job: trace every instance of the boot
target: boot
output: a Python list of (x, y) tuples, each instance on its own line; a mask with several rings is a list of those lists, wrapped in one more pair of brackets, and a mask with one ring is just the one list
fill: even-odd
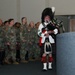
[(48, 69), (52, 69), (52, 62), (49, 62), (48, 65)]
[(13, 64), (19, 64), (19, 62), (15, 61), (13, 61)]
[(21, 60), (21, 63), (28, 63), (28, 61), (26, 60)]
[(47, 63), (43, 63), (43, 70), (46, 71), (47, 69)]
[(12, 63), (8, 61), (10, 60), (5, 59), (4, 62), (6, 64), (10, 64)]
[(29, 59), (29, 55), (28, 57), (29, 53), (28, 50), (25, 55), (25, 60), (28, 61)]

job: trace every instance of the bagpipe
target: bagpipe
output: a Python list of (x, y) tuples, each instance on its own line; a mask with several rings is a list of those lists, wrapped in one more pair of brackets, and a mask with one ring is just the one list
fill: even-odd
[[(42, 27), (42, 32), (47, 31), (53, 31), (56, 27), (51, 21), (49, 24), (45, 25), (43, 23), (44, 27), (43, 29)], [(48, 34), (51, 35), (55, 40), (55, 34), (51, 33)]]
[(65, 32), (65, 28), (63, 24), (63, 21), (61, 21), (56, 18), (54, 18), (49, 24), (45, 26), (43, 23), (44, 27), (42, 30), (43, 32), (44, 29), (48, 31), (51, 31), (55, 29), (56, 27), (58, 29), (58, 33), (60, 33), (60, 29), (62, 29), (63, 34)]
[(51, 31), (55, 29), (56, 27), (56, 25), (51, 21), (46, 25), (43, 23), (44, 28), (42, 28), (42, 33), (43, 31), (44, 30)]
[(60, 28), (62, 28), (62, 32), (64, 33), (65, 32), (65, 28), (63, 24), (63, 23), (62, 19), (61, 21), (56, 18), (55, 17), (52, 21), (54, 25), (58, 28), (60, 34)]

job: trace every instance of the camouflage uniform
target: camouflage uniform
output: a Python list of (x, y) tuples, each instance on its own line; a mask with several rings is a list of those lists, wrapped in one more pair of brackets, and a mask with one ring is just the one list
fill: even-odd
[(5, 54), (4, 55), (5, 50), (4, 52), (5, 48), (5, 37), (3, 36), (5, 36), (3, 28), (3, 26), (0, 26), (0, 64), (3, 62)]
[(15, 27), (16, 31), (16, 59), (19, 63), (20, 59), (20, 50), (21, 46), (20, 39), (20, 27)]
[(21, 55), (21, 60), (25, 60), (25, 57), (27, 50), (26, 46), (27, 48), (27, 34), (28, 36), (27, 31), (27, 25), (21, 25), (21, 30), (20, 34), (21, 42), (21, 49), (20, 54), (21, 52), (20, 57)]
[(5, 58), (7, 56), (8, 52), (8, 48), (6, 44), (6, 35), (8, 28), (8, 26), (3, 26), (3, 30), (5, 34)]
[(11, 45), (6, 45), (8, 46), (8, 50), (9, 50), (7, 55), (6, 58), (7, 60), (11, 58), (12, 58), (13, 62), (16, 60), (16, 35), (15, 28), (13, 27), (8, 27), (8, 29), (6, 33), (6, 42), (10, 44)]
[(38, 29), (35, 29), (35, 45), (34, 45), (36, 50), (35, 52), (35, 56), (36, 60), (38, 58), (40, 58), (40, 52), (39, 41), (39, 36), (37, 34)]
[(36, 29), (35, 28), (31, 28), (30, 30), (29, 39), (30, 45), (29, 49), (30, 47), (29, 56), (32, 60), (33, 59), (36, 57), (36, 36), (35, 38), (36, 34)]

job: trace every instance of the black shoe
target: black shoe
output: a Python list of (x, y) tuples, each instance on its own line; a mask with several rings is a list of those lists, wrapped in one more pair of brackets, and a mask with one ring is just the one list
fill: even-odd
[(47, 71), (47, 69), (43, 69), (42, 71)]

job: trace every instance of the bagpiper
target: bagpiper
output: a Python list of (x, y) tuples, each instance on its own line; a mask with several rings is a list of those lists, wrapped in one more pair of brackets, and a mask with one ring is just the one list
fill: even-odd
[[(41, 60), (43, 63), (43, 70), (47, 71), (45, 70), (47, 70), (47, 65), (48, 67), (48, 69), (52, 69), (52, 64), (53, 60), (52, 53), (52, 44), (55, 43), (55, 36), (58, 32), (58, 30), (52, 21), (54, 18), (55, 8), (53, 7), (51, 8), (45, 8), (42, 13), (41, 20), (42, 21), (38, 28), (38, 34), (40, 37), (39, 44), (41, 47), (42, 53)], [(47, 56), (48, 56), (48, 57), (47, 58)]]

